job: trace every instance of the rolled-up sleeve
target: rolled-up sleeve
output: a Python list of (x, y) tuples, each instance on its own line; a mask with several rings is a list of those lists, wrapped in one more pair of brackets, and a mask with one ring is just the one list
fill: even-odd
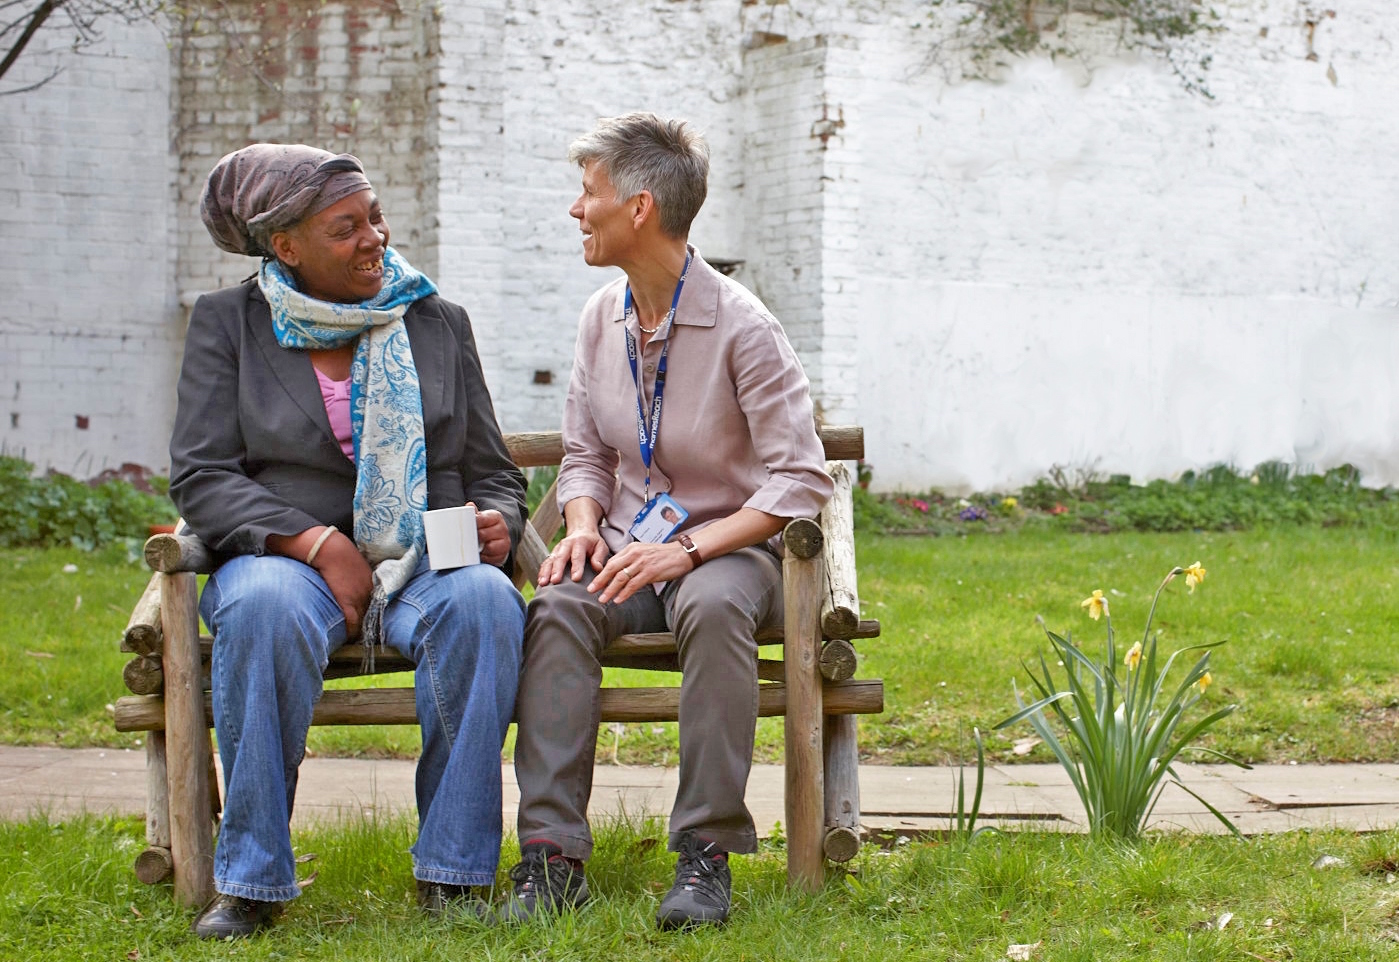
[(736, 391), (739, 405), (748, 423), (754, 451), (768, 469), (769, 477), (746, 501), (744, 506), (781, 518), (816, 517), (829, 499), (835, 486), (825, 470), (824, 452), (815, 423), (809, 383), (792, 348), (774, 320), (749, 328), (734, 355)]
[[(779, 323), (754, 295), (697, 258), (692, 267), (671, 326), (644, 344), (633, 368), (622, 332), (636, 333), (637, 317), (623, 315), (625, 278), (604, 286), (582, 311), (563, 423), (564, 455), (558, 483), (559, 504), (585, 496), (598, 501), (605, 516), (604, 535), (615, 548), (626, 541), (628, 525), (649, 497), (664, 491), (688, 513), (680, 532), (699, 530), (747, 506), (782, 519), (818, 515), (833, 490), (815, 423), (808, 381)], [(667, 358), (663, 414), (650, 466), (643, 463), (638, 442), (638, 406), (652, 406), (663, 355)], [(638, 374), (645, 380), (647, 400), (638, 399)]]

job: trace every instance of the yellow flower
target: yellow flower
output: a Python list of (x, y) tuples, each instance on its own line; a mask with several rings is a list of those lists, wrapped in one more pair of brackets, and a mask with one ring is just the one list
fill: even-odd
[(1196, 585), (1201, 583), (1205, 580), (1206, 574), (1206, 570), (1198, 561), (1184, 569), (1186, 578), (1186, 582), (1190, 592), (1192, 593)]
[(1134, 669), (1139, 665), (1142, 655), (1142, 645), (1139, 640), (1132, 647), (1125, 656), (1125, 664), (1128, 670)]
[(1003, 506), (1013, 509), (1018, 506), (1018, 499), (1012, 496), (1009, 496), (1004, 498), (1002, 502)]
[(1081, 602), (1081, 607), (1087, 610), (1087, 612), (1093, 620), (1098, 620), (1103, 613), (1108, 613), (1108, 602), (1101, 590), (1094, 590), (1092, 596)]
[(1209, 672), (1205, 672), (1197, 682), (1199, 689), (1202, 693), (1209, 687), (1212, 682), (1212, 677)]

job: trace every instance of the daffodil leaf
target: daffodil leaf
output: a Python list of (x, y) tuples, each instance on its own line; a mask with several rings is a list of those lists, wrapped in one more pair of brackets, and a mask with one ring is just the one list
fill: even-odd
[(1173, 783), (1193, 797), (1203, 805), (1237, 838), (1241, 841), (1244, 837), (1236, 825), (1232, 821), (1209, 802), (1196, 792), (1178, 780)]
[(1042, 711), (1045, 707), (1070, 696), (1070, 692), (1058, 692), (1024, 707), (1006, 719), (993, 726), (995, 730), (1006, 728)]

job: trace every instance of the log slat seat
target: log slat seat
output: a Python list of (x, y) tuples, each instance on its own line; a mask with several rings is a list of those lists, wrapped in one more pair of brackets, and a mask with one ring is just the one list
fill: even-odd
[[(850, 471), (843, 462), (863, 457), (863, 432), (859, 427), (824, 427), (821, 432), (837, 494), (818, 520), (797, 519), (784, 530), (785, 627), (758, 633), (759, 715), (785, 717), (786, 814), (789, 883), (810, 888), (821, 883), (825, 858), (844, 862), (859, 846), (856, 717), (883, 711), (883, 682), (854, 679), (856, 640), (878, 637), (880, 624), (860, 617), (855, 578)], [(213, 827), (219, 810), (210, 735), (212, 725), (209, 668), (213, 639), (199, 636), (195, 575), (212, 571), (216, 560), (197, 537), (185, 533), (153, 536), (144, 553), (154, 575), (133, 610), (121, 647), (134, 655), (122, 674), (130, 694), (115, 701), (116, 729), (148, 732), (147, 849), (136, 858), (137, 877), (151, 884), (173, 876), (176, 899), (194, 906), (212, 896)], [(417, 724), (412, 687), (326, 690), (314, 712), (312, 725)], [(603, 722), (662, 722), (678, 720), (678, 687), (604, 687), (601, 704)], [(678, 671), (675, 637), (670, 632), (620, 636), (604, 651), (604, 666)], [(515, 583), (531, 583), (563, 521), (551, 487), (530, 519), (516, 553)], [(558, 431), (505, 435), (512, 457), (520, 467), (557, 466), (564, 452)], [(332, 655), (324, 676), (329, 679), (367, 675), (364, 646), (350, 643)], [(373, 675), (412, 671), (413, 665), (393, 651), (375, 651)], [(766, 656), (780, 648), (781, 660)]]

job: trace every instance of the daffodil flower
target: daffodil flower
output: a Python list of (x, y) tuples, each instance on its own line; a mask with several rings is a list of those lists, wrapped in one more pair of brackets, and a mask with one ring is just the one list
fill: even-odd
[(1082, 601), (1081, 608), (1086, 609), (1090, 617), (1094, 620), (1098, 620), (1104, 613), (1108, 613), (1108, 602), (1101, 590), (1094, 590), (1092, 596)]
[(1018, 506), (1018, 499), (1012, 496), (1009, 496), (1004, 498), (1002, 502), (1003, 506), (1013, 509)]
[[(1185, 752), (1202, 750), (1193, 743), (1212, 725), (1235, 710), (1235, 706), (1208, 705), (1204, 700), (1212, 683), (1210, 651), (1197, 656), (1193, 667), (1173, 684), (1166, 679), (1179, 657), (1214, 644), (1185, 647), (1163, 660), (1159, 658), (1159, 634), (1152, 632), (1157, 605), (1174, 577), (1185, 576), (1193, 590), (1207, 575), (1199, 561), (1186, 567), (1173, 565), (1154, 593), (1144, 631), (1133, 641), (1117, 642), (1108, 603), (1115, 597), (1131, 597), (1113, 589), (1094, 590), (1080, 605), (1090, 618), (1107, 622), (1107, 639), (1101, 660), (1077, 645), (1068, 633), (1061, 636), (1044, 628), (1053, 651), (1042, 654), (1029, 670), (1038, 699), (1031, 703), (1019, 687), (1013, 688), (1018, 710), (999, 724), (998, 729), (1025, 721), (1066, 769), (1083, 804), (1091, 834), (1133, 839), (1140, 836), (1166, 782), (1178, 781), (1170, 763)], [(1213, 806), (1209, 810), (1237, 835), (1237, 827)], [(1195, 709), (1214, 709), (1192, 723), (1186, 718)]]

